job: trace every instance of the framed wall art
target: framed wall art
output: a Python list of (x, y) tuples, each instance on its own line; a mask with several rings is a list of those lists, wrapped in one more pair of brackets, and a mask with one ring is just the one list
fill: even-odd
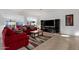
[(73, 14), (69, 14), (71, 15), (66, 15), (66, 26), (73, 26)]

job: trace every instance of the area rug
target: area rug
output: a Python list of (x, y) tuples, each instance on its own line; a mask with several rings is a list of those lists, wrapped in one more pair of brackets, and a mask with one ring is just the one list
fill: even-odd
[(30, 37), (29, 41), (30, 43), (27, 48), (29, 50), (31, 50), (35, 48), (40, 45), (46, 41), (51, 38), (51, 36), (47, 36), (43, 35), (44, 36), (39, 36), (35, 38)]

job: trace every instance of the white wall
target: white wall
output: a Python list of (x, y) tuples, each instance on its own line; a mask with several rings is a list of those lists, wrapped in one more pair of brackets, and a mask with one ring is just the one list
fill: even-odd
[[(30, 12), (28, 11), (27, 13), (27, 10), (25, 15), (29, 16), (33, 16), (38, 18), (38, 20), (45, 20), (56, 19), (60, 19), (61, 23), (60, 21), (60, 32), (64, 34), (74, 35), (76, 32), (78, 35), (79, 29), (79, 10), (73, 10), (69, 9), (71, 10), (65, 9), (67, 10), (63, 9), (64, 10), (60, 9), (55, 9), (57, 10), (53, 9), (55, 10), (38, 10), (34, 11), (34, 10)], [(65, 26), (65, 16), (70, 14), (73, 14), (74, 16), (74, 26)], [(40, 21), (38, 23), (40, 26)]]
[[(60, 19), (60, 32), (64, 34), (74, 35), (76, 32), (78, 35), (79, 29), (79, 10), (54, 10), (54, 12), (50, 11), (52, 12), (46, 12), (49, 14), (44, 16), (47, 16), (44, 18), (42, 17), (41, 19), (48, 19), (46, 20), (51, 19)], [(74, 26), (65, 26), (65, 15), (70, 15), (68, 14), (73, 14), (74, 16)]]
[[(37, 25), (41, 26), (40, 25), (40, 20), (45, 20), (56, 19), (60, 19), (61, 23), (60, 21), (60, 32), (64, 34), (74, 35), (76, 32), (78, 35), (79, 29), (79, 10), (73, 9), (74, 10), (69, 9), (71, 10), (67, 9), (52, 9), (48, 10), (24, 10), (20, 12), (20, 10), (17, 14), (17, 12), (12, 12), (11, 14), (12, 9), (11, 12), (9, 9), (9, 13), (7, 10), (7, 13), (3, 13), (8, 15), (6, 16), (7, 15), (2, 15), (5, 17), (3, 18), (4, 17), (0, 16), (0, 23), (4, 21), (1, 19), (3, 19), (7, 17), (9, 18), (10, 15), (12, 19), (17, 19), (15, 20), (19, 19), (22, 20), (20, 19), (25, 19), (26, 22), (27, 17), (33, 17), (37, 18)], [(69, 15), (67, 14), (73, 14), (74, 16), (74, 26), (65, 26), (65, 15)], [(3, 14), (2, 12), (2, 10), (0, 13)], [(16, 11), (16, 10), (15, 9), (15, 11)], [(18, 11), (18, 10), (17, 9), (17, 11)]]
[(20, 21), (24, 20), (24, 17), (20, 15), (12, 14), (2, 14), (3, 18), (5, 18), (5, 20), (9, 20), (12, 19), (10, 20)]
[[(75, 33), (79, 32), (79, 28), (78, 25), (79, 27), (78, 21), (79, 23), (79, 12), (78, 14), (79, 10), (65, 10), (60, 14), (61, 24), (61, 33), (72, 35), (75, 35)], [(69, 15), (67, 14), (73, 14), (74, 16), (74, 20), (73, 18), (74, 22), (74, 26), (65, 26), (65, 15)]]

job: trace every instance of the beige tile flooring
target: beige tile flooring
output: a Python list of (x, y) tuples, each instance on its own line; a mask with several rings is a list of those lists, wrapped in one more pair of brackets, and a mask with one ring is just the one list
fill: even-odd
[[(34, 49), (35, 50), (78, 50), (79, 48), (79, 37), (74, 36), (66, 37), (62, 37), (61, 34), (57, 34), (53, 33), (54, 34), (48, 33), (50, 34), (46, 33), (47, 36), (47, 34), (52, 36), (52, 38), (43, 43)], [(44, 34), (45, 34), (45, 33), (44, 32)]]
[[(45, 42), (36, 47), (34, 50), (79, 50), (79, 37), (74, 36), (66, 37), (62, 37), (61, 34), (51, 33), (44, 32), (44, 35), (48, 35), (53, 37), (49, 39)], [(18, 50), (28, 50), (24, 47), (23, 47)], [(1, 42), (0, 46), (2, 44)], [(2, 50), (1, 48), (0, 50)]]

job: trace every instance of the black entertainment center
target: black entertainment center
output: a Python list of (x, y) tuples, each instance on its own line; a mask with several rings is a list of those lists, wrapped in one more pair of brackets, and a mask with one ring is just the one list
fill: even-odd
[(50, 32), (59, 33), (60, 31), (60, 19), (57, 19), (53, 20), (41, 20), (41, 30), (48, 32)]

